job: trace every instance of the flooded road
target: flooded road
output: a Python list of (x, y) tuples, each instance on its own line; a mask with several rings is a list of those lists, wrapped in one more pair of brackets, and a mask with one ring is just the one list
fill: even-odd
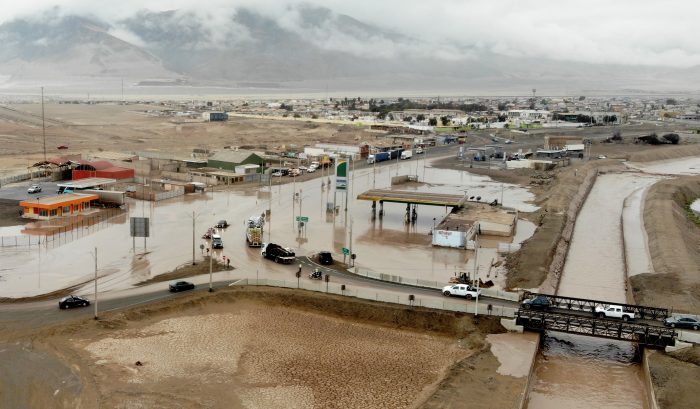
[[(504, 198), (505, 205), (524, 211), (537, 209), (530, 203), (535, 197), (524, 187), (493, 182), (489, 178), (470, 174), (464, 171), (424, 168), (422, 159), (355, 171), (351, 181), (347, 212), (345, 212), (345, 193), (321, 188), (321, 179), (273, 186), (271, 195), (267, 193), (269, 186), (253, 186), (245, 190), (218, 191), (181, 197), (155, 203), (130, 201), (129, 216), (150, 217), (151, 227), (145, 250), (143, 239), (137, 239), (135, 252), (129, 233), (128, 217), (124, 217), (84, 237), (53, 248), (37, 247), (0, 249), (2, 262), (0, 297), (15, 297), (41, 294), (90, 280), (94, 273), (93, 249), (98, 247), (99, 285), (102, 290), (124, 288), (171, 270), (192, 260), (193, 239), (192, 211), (195, 215), (194, 243), (196, 259), (202, 259), (200, 236), (219, 219), (227, 219), (231, 226), (221, 232), (225, 247), (214, 255), (230, 257), (232, 266), (248, 273), (259, 273), (261, 278), (289, 273), (289, 268), (261, 259), (259, 250), (245, 246), (245, 219), (271, 209), (271, 216), (265, 227), (264, 240), (296, 248), (299, 256), (330, 249), (342, 260), (341, 249), (348, 246), (357, 254), (357, 264), (378, 272), (444, 282), (464, 265), (470, 254), (463, 250), (431, 247), (429, 233), (434, 224), (440, 222), (450, 209), (441, 207), (419, 206), (417, 224), (404, 225), (405, 205), (386, 203), (384, 218), (371, 218), (370, 203), (353, 199), (358, 194), (373, 187), (389, 189), (391, 177), (401, 174), (419, 174), (427, 182), (394, 186), (398, 189), (481, 196), (483, 201)], [(303, 232), (299, 233), (295, 220), (296, 216), (305, 216), (310, 219)], [(335, 202), (341, 208), (337, 215), (326, 212), (327, 203)], [(0, 235), (11, 235), (17, 227), (0, 228)], [(293, 200), (295, 192), (300, 193), (300, 200)], [(527, 224), (521, 235), (531, 230)]]

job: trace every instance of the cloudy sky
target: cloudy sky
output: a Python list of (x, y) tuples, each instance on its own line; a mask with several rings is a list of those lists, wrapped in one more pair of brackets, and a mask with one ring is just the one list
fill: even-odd
[[(424, 40), (426, 44), (440, 45), (442, 49), (451, 50), (450, 44), (466, 45), (477, 49), (511, 56), (542, 57), (579, 62), (684, 67), (700, 65), (700, 23), (696, 20), (700, 14), (700, 0), (561, 0), (555, 1), (513, 0), (441, 0), (429, 2), (422, 0), (311, 0), (304, 3), (327, 7), (338, 13), (346, 14), (361, 21)], [(205, 2), (186, 0), (131, 0), (109, 1), (79, 0), (34, 0), (28, 1), (0, 0), (0, 23), (17, 17), (32, 18), (56, 6), (59, 14), (75, 14), (96, 16), (113, 25), (140, 10), (162, 11), (176, 9), (193, 11), (214, 26), (230, 23), (228, 18), (240, 6), (254, 9), (289, 25), (294, 25), (294, 17), (287, 5), (299, 2), (287, 0), (209, 0)]]

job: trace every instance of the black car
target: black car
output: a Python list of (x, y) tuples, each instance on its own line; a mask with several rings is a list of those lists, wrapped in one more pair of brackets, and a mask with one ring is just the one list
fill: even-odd
[(524, 300), (521, 305), (525, 309), (536, 309), (547, 310), (551, 308), (551, 302), (549, 298), (545, 296), (540, 295), (533, 298)]
[(169, 288), (170, 292), (177, 292), (189, 290), (193, 290), (196, 286), (194, 284), (186, 281), (179, 281), (177, 282), (171, 283), (169, 284)]
[(290, 264), (294, 262), (296, 258), (295, 252), (290, 248), (286, 248), (279, 245), (272, 243), (263, 245), (261, 252), (261, 254), (263, 257), (281, 264)]
[(225, 220), (219, 220), (215, 225), (216, 228), (227, 228), (229, 225), (227, 221)]
[(677, 328), (675, 327), (682, 328), (687, 328), (697, 330), (700, 328), (700, 322), (696, 318), (684, 316), (680, 317), (676, 316), (674, 317), (669, 317), (664, 320), (664, 325), (668, 327)]
[(70, 295), (61, 299), (59, 302), (59, 309), (66, 309), (76, 307), (89, 306), (90, 304), (89, 300), (81, 297), (77, 296)]
[(332, 265), (334, 261), (331, 253), (327, 251), (322, 251), (318, 253), (319, 262), (320, 264), (325, 265)]

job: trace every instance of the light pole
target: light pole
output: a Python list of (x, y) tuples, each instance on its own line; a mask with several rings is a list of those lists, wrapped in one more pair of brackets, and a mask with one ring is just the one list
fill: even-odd
[(192, 216), (191, 214), (192, 222), (192, 265), (196, 265), (195, 256), (195, 250), (196, 246), (195, 239), (195, 222), (198, 217), (202, 215), (200, 214), (196, 214), (195, 211), (192, 211)]
[(97, 320), (98, 318), (98, 308), (97, 287), (98, 272), (97, 263), (97, 247), (95, 247), (94, 254), (95, 265), (94, 272), (94, 319)]
[(213, 252), (213, 248), (211, 243), (210, 241), (209, 261), (209, 290), (207, 291), (211, 292), (213, 291), (212, 282), (212, 266)]

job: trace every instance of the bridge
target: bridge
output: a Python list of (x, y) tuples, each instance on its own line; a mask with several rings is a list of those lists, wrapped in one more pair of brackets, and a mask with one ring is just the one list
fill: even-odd
[(591, 313), (595, 313), (595, 306), (607, 306), (612, 304), (622, 306), (625, 311), (633, 311), (641, 320), (662, 321), (669, 316), (669, 311), (665, 308), (652, 307), (630, 304), (620, 304), (607, 301), (595, 300), (561, 296), (541, 293), (525, 292), (522, 299), (538, 297), (539, 296), (548, 298), (551, 303), (553, 308), (564, 310), (568, 313), (582, 312)]
[(578, 315), (544, 311), (534, 311), (521, 308), (516, 315), (516, 324), (532, 331), (553, 331), (597, 337), (602, 338), (635, 342), (647, 347), (661, 349), (667, 346), (675, 345), (676, 332), (672, 329), (659, 326), (615, 320)]

